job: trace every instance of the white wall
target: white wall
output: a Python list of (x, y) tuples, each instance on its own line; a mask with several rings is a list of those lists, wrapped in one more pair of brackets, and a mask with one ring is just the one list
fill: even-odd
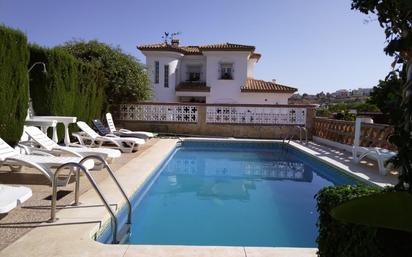
[(180, 77), (179, 82), (183, 82), (187, 80), (188, 73), (187, 66), (194, 65), (200, 65), (202, 66), (201, 75), (201, 81), (204, 82), (206, 81), (206, 72), (207, 74), (206, 67), (206, 58), (205, 56), (193, 55), (187, 55), (182, 58), (180, 64)]
[[(292, 96), (292, 93), (242, 93), (240, 89), (245, 83), (247, 77), (253, 77), (253, 70), (256, 63), (256, 59), (248, 59), (250, 52), (232, 51), (205, 51), (203, 56), (184, 56), (180, 53), (156, 51), (142, 51), (146, 58), (146, 62), (153, 89), (153, 97), (152, 101), (159, 102), (178, 102), (179, 98), (176, 94), (175, 87), (181, 82), (186, 81), (187, 77), (187, 65), (202, 65), (202, 69), (201, 80), (206, 82), (207, 86), (211, 87), (210, 93), (199, 93), (199, 96), (206, 96), (206, 103), (270, 104), (288, 104), (288, 98)], [(220, 80), (219, 68), (221, 63), (233, 63), (233, 80)], [(169, 88), (164, 88), (164, 65), (169, 65)], [(155, 61), (159, 61), (159, 83), (155, 85), (155, 67), (154, 65)], [(189, 93), (192, 97), (193, 92)]]
[(250, 78), (254, 78), (254, 67), (257, 62), (257, 59), (253, 58), (248, 60), (247, 71), (247, 77)]
[(294, 94), (292, 93), (241, 93), (241, 97), (238, 99), (237, 103), (246, 104), (288, 104), (288, 98), (292, 96)]
[[(203, 53), (206, 57), (206, 66), (207, 72), (206, 81), (207, 85), (211, 87), (210, 97), (207, 97), (206, 102), (209, 103), (220, 103), (227, 102), (236, 103), (240, 97), (240, 87), (245, 84), (247, 75), (247, 64), (249, 52), (227, 51), (208, 51)], [(233, 80), (219, 80), (220, 75), (219, 73), (220, 63), (233, 63), (233, 67), (234, 71), (233, 76)]]
[[(179, 64), (181, 59), (183, 55), (178, 53), (168, 52), (158, 52), (160, 51), (153, 52), (147, 51), (143, 52), (146, 56), (146, 63), (148, 70), (149, 75), (152, 82), (153, 93), (153, 97), (152, 101), (159, 102), (177, 102), (178, 98), (176, 94), (175, 88), (179, 78)], [(169, 64), (169, 87), (167, 88), (164, 87), (164, 66)], [(155, 61), (159, 61), (159, 83), (155, 85)]]

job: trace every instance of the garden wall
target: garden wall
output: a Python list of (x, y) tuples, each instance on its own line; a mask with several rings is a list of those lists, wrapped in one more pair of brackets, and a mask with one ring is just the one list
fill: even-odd
[(314, 114), (315, 116), (314, 106), (308, 105), (263, 105), (241, 104), (211, 104), (189, 103), (157, 103), (141, 102), (128, 104), (112, 105), (111, 110), (119, 127), (123, 127), (132, 130), (141, 130), (169, 134), (200, 136), (251, 138), (270, 139), (283, 139), (293, 137), (295, 139), (304, 138), (304, 132), (299, 128), (306, 127), (309, 139), (312, 133)]
[[(350, 151), (353, 144), (355, 129), (355, 122), (316, 117), (314, 120), (314, 136), (322, 139), (326, 139), (335, 142), (345, 145), (349, 146)], [(368, 147), (380, 147), (392, 150), (396, 150), (396, 147), (388, 142), (388, 137), (392, 134), (394, 130), (393, 126), (388, 125), (384, 124), (368, 123), (362, 123), (361, 132), (360, 145)]]

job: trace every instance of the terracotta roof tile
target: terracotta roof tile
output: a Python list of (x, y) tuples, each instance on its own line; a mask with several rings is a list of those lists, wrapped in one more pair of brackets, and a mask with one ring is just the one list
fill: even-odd
[(255, 48), (254, 46), (237, 44), (227, 43), (219, 44), (215, 44), (199, 46), (174, 46), (170, 44), (162, 43), (156, 44), (150, 44), (137, 46), (138, 50), (149, 51), (171, 51), (178, 52), (189, 55), (201, 55), (203, 51), (249, 51), (254, 52)]
[(261, 54), (259, 53), (252, 53), (249, 58), (251, 59), (255, 59), (259, 60), (261, 58)]
[(230, 43), (225, 43), (221, 44), (214, 44), (199, 46), (199, 48), (203, 51), (212, 50), (210, 51), (218, 50), (245, 51), (252, 51), (252, 53), (255, 49), (255, 46), (247, 45), (236, 44)]
[(183, 46), (179, 47), (186, 53), (184, 54), (197, 54), (201, 55), (202, 54), (201, 51), (198, 46)]
[(259, 93), (292, 93), (297, 91), (297, 89), (292, 87), (287, 86), (271, 82), (270, 82), (248, 78), (245, 85), (241, 87), (241, 92), (250, 93), (254, 92)]
[(152, 51), (170, 51), (184, 53), (184, 49), (183, 51), (182, 48), (178, 46), (174, 46), (169, 44), (164, 43), (160, 43), (158, 44), (150, 44), (137, 46), (137, 47), (139, 50)]

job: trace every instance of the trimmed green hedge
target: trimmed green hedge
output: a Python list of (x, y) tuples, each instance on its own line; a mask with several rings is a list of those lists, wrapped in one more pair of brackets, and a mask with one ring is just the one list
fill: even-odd
[[(104, 81), (101, 72), (96, 69), (92, 66), (79, 61), (68, 53), (60, 49), (49, 49), (31, 45), (30, 48), (30, 63), (39, 62), (46, 63), (47, 73), (42, 72), (43, 68), (39, 65), (30, 74), (30, 93), (33, 103), (33, 107), (36, 115), (48, 115), (75, 116), (80, 120), (90, 122), (92, 118), (101, 117), (105, 107)], [(59, 136), (61, 139), (61, 129), (59, 129)]]
[[(355, 186), (343, 185), (345, 186), (329, 187), (323, 189), (316, 195), (319, 218), (317, 225), (319, 230), (319, 234), (317, 239), (318, 247), (318, 256), (325, 257), (368, 257), (411, 256), (412, 250), (412, 234), (405, 232), (386, 229), (381, 229), (365, 226), (353, 224), (344, 224), (332, 218), (329, 213), (335, 207), (349, 200), (360, 197), (378, 193), (383, 191), (380, 189), (363, 186)], [(388, 191), (394, 189), (384, 189)]]
[(19, 140), (22, 134), (24, 121), (27, 114), (28, 102), (28, 76), (27, 67), (29, 59), (26, 36), (21, 32), (0, 25), (0, 113), (0, 137), (7, 142), (12, 145), (16, 144)]

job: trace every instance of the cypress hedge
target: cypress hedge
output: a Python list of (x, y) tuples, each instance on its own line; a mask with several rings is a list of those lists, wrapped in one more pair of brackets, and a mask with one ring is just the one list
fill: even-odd
[[(75, 116), (80, 120), (89, 122), (96, 117), (101, 117), (105, 107), (104, 81), (103, 75), (95, 68), (89, 64), (84, 63), (78, 60), (68, 53), (60, 49), (50, 49), (44, 48), (34, 45), (30, 45), (30, 64), (37, 62), (45, 62), (47, 69), (47, 73), (42, 72), (43, 67), (37, 65), (30, 74), (30, 93), (33, 103), (33, 107), (36, 115), (44, 115)], [(59, 138), (62, 138), (62, 131), (59, 127)]]
[(29, 56), (26, 37), (22, 32), (2, 26), (0, 26), (0, 113), (0, 137), (8, 143), (12, 145), (16, 144), (19, 140), (22, 134), (24, 121), (27, 115), (28, 101), (28, 86), (29, 82), (27, 66), (29, 61)]

